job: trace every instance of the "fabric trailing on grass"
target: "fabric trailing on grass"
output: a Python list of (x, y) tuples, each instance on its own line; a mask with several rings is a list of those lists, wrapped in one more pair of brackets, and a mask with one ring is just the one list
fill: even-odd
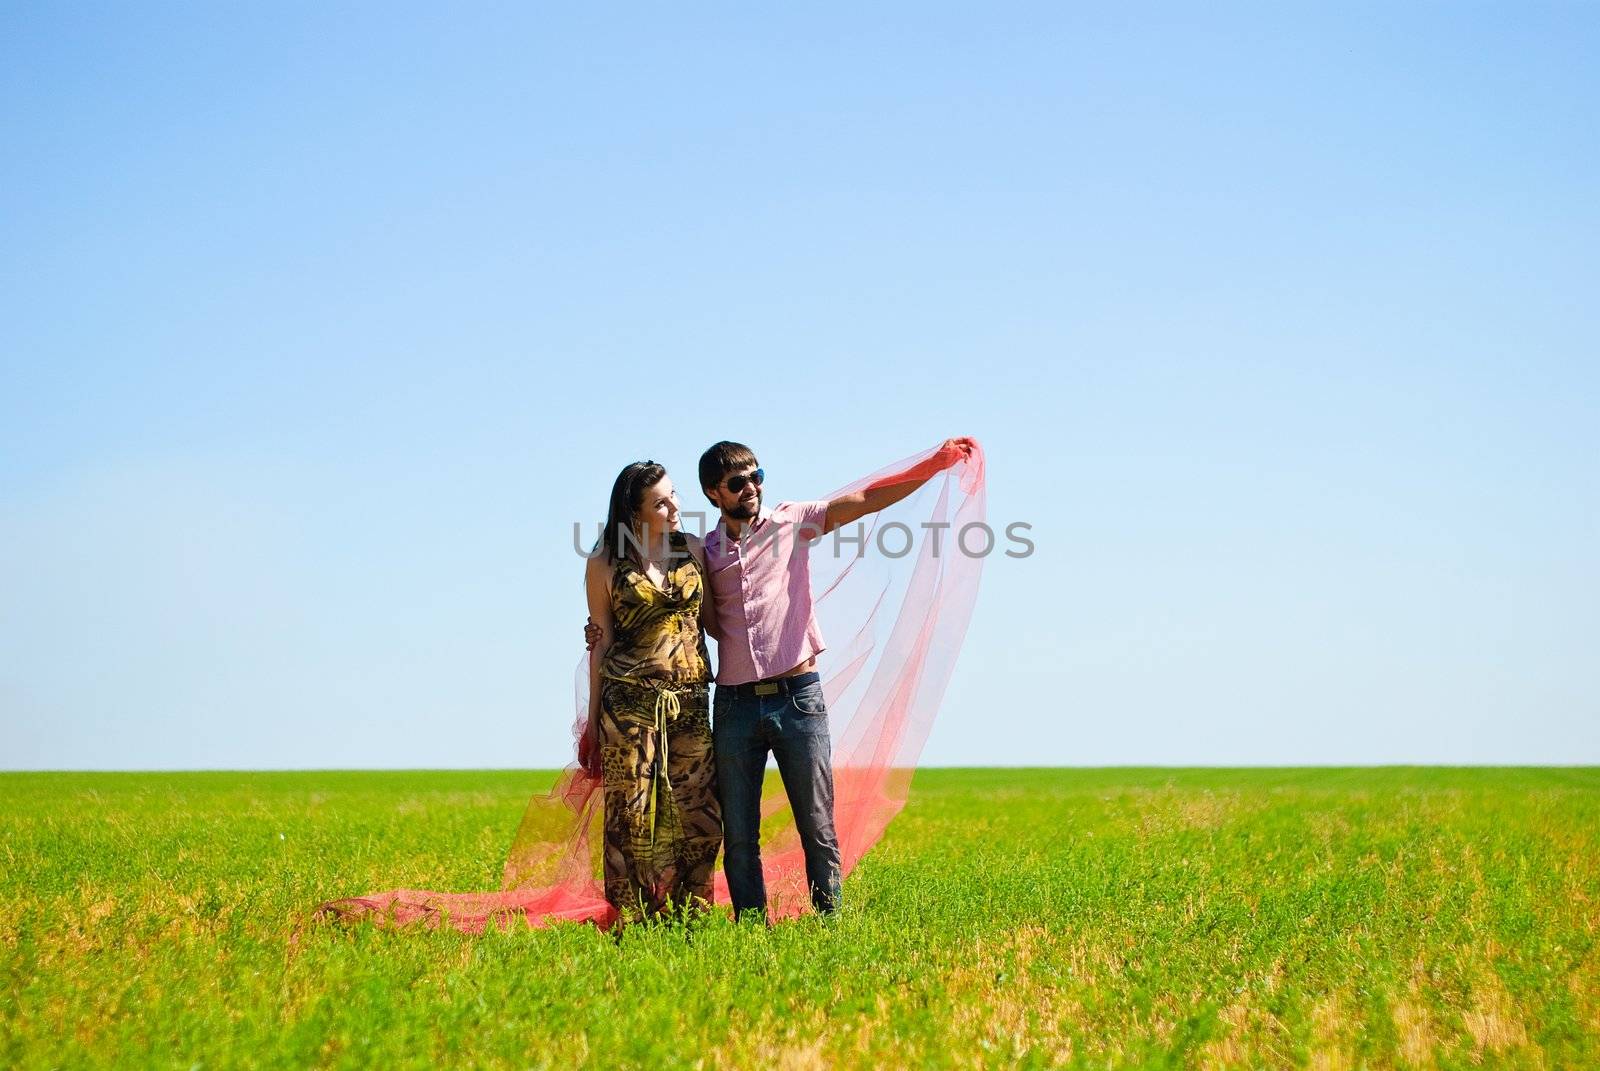
[[(985, 519), (985, 464), (982, 449), (945, 443), (853, 481), (823, 499), (929, 478), (922, 489), (888, 508), (822, 537), (810, 553), (815, 612), (828, 648), (817, 658), (829, 709), (835, 783), (835, 819), (844, 876), (849, 874), (904, 805), (918, 757), (930, 732), (970, 621), (985, 557), (1005, 549)], [(603, 795), (600, 778), (585, 771), (574, 758), (549, 791), (531, 799), (508, 852), (499, 891), (449, 892), (402, 888), (328, 901), (315, 908), (312, 916), (371, 920), (388, 926), (448, 926), (466, 933), (481, 933), (488, 924), (541, 926), (564, 919), (611, 927), (616, 915), (603, 896), (600, 856)], [(762, 859), (771, 915), (783, 919), (810, 909), (800, 839), (781, 784), (770, 770), (762, 799)], [(588, 718), (588, 654), (576, 668), (574, 749)], [(719, 865), (715, 899), (729, 903), (727, 884)]]

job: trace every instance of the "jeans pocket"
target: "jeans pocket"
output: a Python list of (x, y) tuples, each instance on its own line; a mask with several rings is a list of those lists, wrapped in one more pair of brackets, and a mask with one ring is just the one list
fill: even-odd
[(820, 682), (805, 687), (792, 693), (792, 702), (798, 713), (804, 716), (825, 716), (827, 712), (824, 692)]
[(733, 694), (719, 687), (714, 691), (711, 707), (711, 730), (713, 741), (722, 740), (730, 730), (732, 725), (735, 705)]

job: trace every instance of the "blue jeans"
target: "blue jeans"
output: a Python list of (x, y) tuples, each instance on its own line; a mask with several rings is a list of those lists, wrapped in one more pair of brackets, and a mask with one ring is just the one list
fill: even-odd
[(713, 739), (724, 830), (724, 867), (736, 915), (755, 908), (765, 912), (767, 899), (760, 857), (760, 803), (768, 753), (774, 754), (800, 835), (813, 907), (820, 912), (837, 911), (840, 895), (840, 857), (834, 822), (833, 776), (826, 704), (819, 676), (813, 672), (783, 679), (775, 695), (751, 694), (751, 686), (716, 686), (713, 707)]

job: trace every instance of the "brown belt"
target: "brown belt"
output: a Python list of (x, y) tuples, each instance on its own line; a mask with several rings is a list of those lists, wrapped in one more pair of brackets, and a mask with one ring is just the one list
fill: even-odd
[(725, 690), (742, 697), (767, 696), (782, 694), (788, 695), (801, 688), (816, 683), (820, 680), (820, 674), (814, 670), (787, 677), (771, 678), (735, 685), (717, 685), (719, 691)]

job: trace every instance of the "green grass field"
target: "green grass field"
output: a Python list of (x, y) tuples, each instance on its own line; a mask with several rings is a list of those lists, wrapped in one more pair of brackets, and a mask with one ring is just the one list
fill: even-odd
[(722, 1067), (899, 1066), (1597, 1068), (1600, 1057), (1600, 769), (1376, 769), (1279, 770), (931, 770), (918, 773), (909, 805), (846, 884), (846, 911), (836, 920), (803, 919), (768, 930), (714, 920), (690, 934), (668, 928), (630, 930), (620, 942), (582, 925), (481, 936), (321, 926), (289, 948), (293, 919), (321, 899), (399, 885), (463, 891), (491, 889), (526, 800), (550, 775), (508, 772), (0, 774), (5, 1001), (0, 1016), (0, 1060), (8, 1067)]

